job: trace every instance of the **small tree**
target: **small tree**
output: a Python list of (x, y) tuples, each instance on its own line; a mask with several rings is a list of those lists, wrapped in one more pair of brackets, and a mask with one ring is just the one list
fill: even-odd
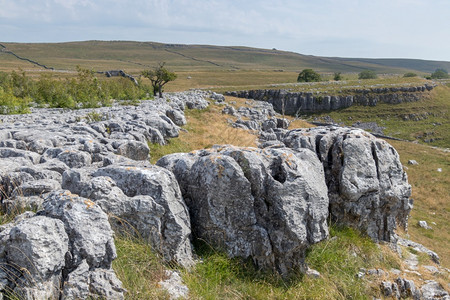
[(311, 69), (303, 69), (299, 74), (297, 80), (297, 82), (316, 82), (321, 81), (321, 79), (320, 74)]
[(448, 70), (442, 69), (436, 69), (431, 75), (431, 79), (445, 79), (450, 77), (447, 71)]
[(164, 63), (159, 63), (157, 67), (156, 67), (152, 70), (144, 70), (141, 75), (147, 78), (151, 81), (151, 82), (153, 89), (154, 96), (156, 97), (157, 93), (159, 93), (159, 97), (162, 98), (162, 92), (163, 86), (167, 83), (176, 79), (177, 78), (177, 74), (168, 70), (164, 67), (165, 63), (163, 62)]
[(342, 77), (341, 72), (335, 72), (334, 75), (334, 81), (338, 81), (342, 80)]
[(361, 72), (360, 71), (358, 78), (361, 79), (375, 79), (377, 78), (377, 74), (372, 70), (365, 70)]

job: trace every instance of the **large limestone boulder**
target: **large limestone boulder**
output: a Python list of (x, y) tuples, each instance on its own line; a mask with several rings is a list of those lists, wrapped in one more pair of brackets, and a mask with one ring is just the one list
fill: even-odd
[(287, 132), (281, 140), (288, 147), (295, 149), (311, 149), (321, 161), (325, 174), (330, 202), (330, 211), (332, 219), (339, 223), (356, 228), (368, 234), (372, 239), (395, 242), (397, 238), (394, 231), (398, 225), (406, 227), (409, 213), (412, 207), (411, 189), (396, 150), (384, 140), (379, 139), (360, 129), (331, 127), (318, 127), (307, 129), (296, 129)]
[[(62, 278), (62, 270), (64, 266), (64, 258), (68, 250), (68, 242), (69, 240), (64, 228), (64, 224), (59, 220), (38, 216), (39, 217), (28, 218), (18, 223), (9, 230), (8, 239), (0, 241), (5, 244), (5, 265), (19, 274), (19, 280), (15, 281), (14, 292), (28, 299), (32, 295), (47, 298), (56, 298), (59, 294), (58, 285)], [(13, 286), (11, 281), (9, 286)]]
[(12, 291), (13, 295), (23, 299), (91, 299), (96, 298), (123, 299), (125, 291), (111, 268), (111, 261), (117, 257), (113, 239), (113, 233), (108, 221), (107, 215), (94, 203), (88, 199), (79, 197), (67, 191), (60, 190), (50, 193), (43, 203), (44, 209), (35, 214), (28, 212), (16, 218), (14, 222), (0, 226), (0, 265), (2, 266), (0, 274), (0, 290)]
[(157, 165), (165, 167), (174, 172), (190, 212), (193, 234), (222, 249), (231, 257), (251, 258), (260, 268), (273, 269), (285, 275), (295, 269), (305, 269), (303, 260), (307, 246), (325, 239), (328, 235), (326, 220), (328, 213), (328, 200), (323, 171), (320, 162), (310, 150), (270, 149), (241, 148), (225, 146), (184, 154), (167, 155), (158, 161)]
[(179, 187), (174, 175), (166, 169), (145, 163), (129, 162), (128, 164), (114, 165), (97, 169), (74, 169), (66, 171), (63, 175), (63, 188), (92, 200), (110, 215), (110, 222), (119, 230), (124, 230), (128, 233), (136, 234), (150, 242), (155, 250), (161, 253), (166, 261), (172, 261), (187, 267), (193, 266), (193, 258), (190, 240), (191, 235), (189, 214), (186, 206), (183, 201)]

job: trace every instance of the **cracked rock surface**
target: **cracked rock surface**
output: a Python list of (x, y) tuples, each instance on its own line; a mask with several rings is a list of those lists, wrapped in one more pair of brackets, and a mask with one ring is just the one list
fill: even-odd
[(396, 242), (397, 237), (394, 231), (398, 225), (406, 227), (409, 213), (412, 208), (411, 189), (396, 150), (384, 140), (379, 139), (360, 129), (335, 127), (319, 127), (286, 131), (280, 141), (290, 148), (295, 149), (309, 149), (314, 152), (323, 165), (330, 202), (330, 213), (332, 218), (339, 223), (356, 228), (366, 233), (376, 241)]
[(211, 149), (168, 155), (160, 159), (156, 164), (172, 171), (176, 176), (191, 216), (193, 235), (202, 239), (226, 251), (230, 257), (251, 258), (258, 267), (275, 270), (285, 276), (294, 269), (305, 269), (303, 260), (306, 250), (310, 244), (316, 243), (328, 237), (328, 228), (326, 222), (328, 214), (328, 199), (324, 174), (320, 162), (312, 151), (308, 150), (242, 148), (229, 146), (218, 146)]

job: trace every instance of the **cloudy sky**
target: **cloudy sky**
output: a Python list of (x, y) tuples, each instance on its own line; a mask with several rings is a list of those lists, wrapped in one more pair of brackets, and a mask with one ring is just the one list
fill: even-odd
[(92, 40), (126, 40), (192, 44), (236, 45), (293, 51), (298, 53), (325, 56), (387, 58), (414, 58), (450, 61), (450, 0), (267, 0), (106, 0), (0, 0), (0, 42), (54, 42)]

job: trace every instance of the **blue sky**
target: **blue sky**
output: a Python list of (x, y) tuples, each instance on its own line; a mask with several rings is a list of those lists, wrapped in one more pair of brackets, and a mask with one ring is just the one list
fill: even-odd
[(136, 0), (132, 1), (116, 0), (0, 0), (0, 42), (55, 42), (89, 40), (128, 40), (191, 44), (236, 45), (293, 51), (304, 54), (324, 56), (387, 58), (412, 58), (450, 61), (450, 0), (282, 0), (276, 1), (260, 0)]

